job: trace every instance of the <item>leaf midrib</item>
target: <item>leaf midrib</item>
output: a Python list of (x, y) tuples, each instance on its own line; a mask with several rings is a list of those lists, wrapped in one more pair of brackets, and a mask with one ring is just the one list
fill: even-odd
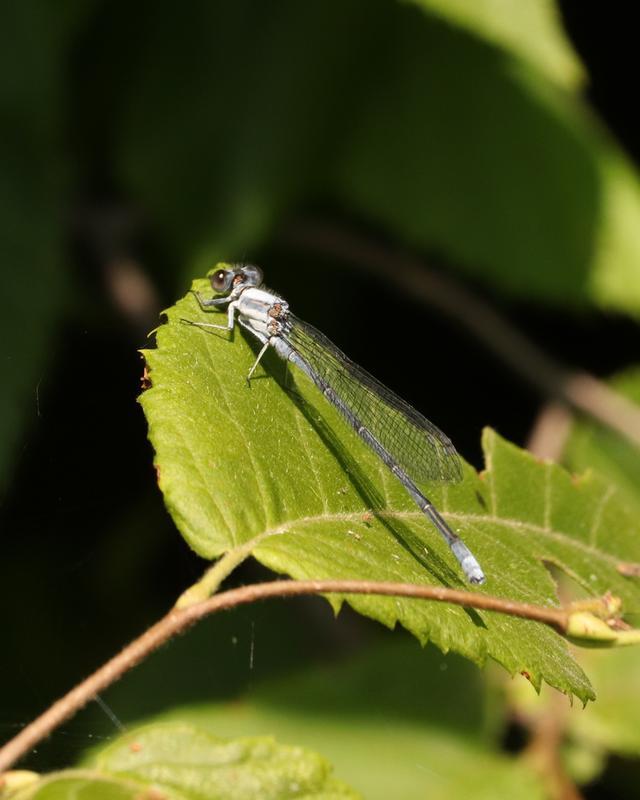
[[(501, 518), (496, 516), (454, 512), (441, 512), (446, 519), (464, 522), (487, 523), (509, 528), (519, 533), (531, 532), (554, 540), (606, 561), (615, 566), (621, 559), (572, 537), (565, 532), (543, 527), (535, 523), (508, 518)], [(304, 525), (330, 521), (356, 521), (362, 518), (363, 511), (356, 512), (324, 513), (296, 518), (283, 522), (276, 527), (264, 530), (242, 544), (232, 548), (226, 552), (246, 550), (250, 551), (267, 538), (292, 532), (288, 529), (294, 525)], [(424, 519), (424, 515), (419, 511), (377, 511), (376, 516), (382, 518), (406, 520), (411, 519)]]
[[(571, 536), (566, 532), (544, 527), (532, 522), (527, 522), (510, 518), (503, 518), (492, 515), (481, 515), (468, 513), (450, 512), (440, 512), (448, 519), (475, 522), (485, 522), (511, 528), (520, 533), (526, 530), (565, 544), (613, 564), (617, 564), (621, 559)], [(419, 512), (406, 512), (405, 516), (420, 516)]]

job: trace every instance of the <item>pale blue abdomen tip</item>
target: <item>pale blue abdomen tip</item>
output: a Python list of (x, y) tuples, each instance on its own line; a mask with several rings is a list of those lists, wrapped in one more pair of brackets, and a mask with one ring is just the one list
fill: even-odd
[(485, 582), (485, 576), (477, 560), (462, 540), (457, 540), (451, 544), (451, 549), (458, 561), (467, 579), (473, 584), (481, 584)]

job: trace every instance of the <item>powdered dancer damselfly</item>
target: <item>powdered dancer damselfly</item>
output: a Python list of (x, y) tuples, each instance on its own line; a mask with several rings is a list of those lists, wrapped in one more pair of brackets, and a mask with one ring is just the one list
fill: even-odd
[(283, 299), (264, 287), (261, 269), (248, 265), (235, 265), (214, 272), (210, 277), (211, 286), (218, 296), (209, 299), (194, 293), (202, 309), (208, 311), (227, 306), (227, 325), (183, 320), (198, 327), (232, 331), (236, 320), (263, 345), (247, 377), (249, 381), (267, 348), (271, 346), (281, 358), (294, 364), (304, 372), (343, 416), (349, 424), (399, 480), (416, 503), (446, 541), (469, 581), (476, 584), (484, 583), (485, 576), (478, 562), (461, 538), (454, 533), (430, 501), (416, 486), (416, 482), (430, 480), (455, 482), (461, 480), (462, 472), (459, 456), (449, 439), (422, 415), (352, 361), (318, 330), (294, 316)]

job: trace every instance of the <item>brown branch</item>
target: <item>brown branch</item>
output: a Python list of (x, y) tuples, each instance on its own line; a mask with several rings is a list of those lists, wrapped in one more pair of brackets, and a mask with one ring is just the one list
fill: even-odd
[(331, 580), (303, 581), (280, 580), (271, 582), (251, 585), (227, 591), (198, 604), (182, 609), (174, 609), (49, 708), (0, 749), (0, 774), (24, 756), (42, 740), (99, 694), (173, 637), (210, 614), (267, 598), (336, 593), (399, 596), (444, 602), (462, 606), (498, 612), (541, 622), (562, 633), (566, 630), (569, 615), (562, 609), (522, 603), (483, 594), (441, 587), (410, 584), (346, 580), (342, 581)]
[(450, 277), (429, 268), (417, 257), (376, 243), (368, 238), (330, 225), (301, 223), (286, 230), (283, 236), (285, 242), (294, 246), (311, 248), (376, 273), (407, 291), (415, 298), (454, 319), (497, 356), (515, 373), (552, 401), (559, 401), (592, 417), (640, 446), (640, 409), (593, 376), (559, 364), (530, 340), (488, 304)]

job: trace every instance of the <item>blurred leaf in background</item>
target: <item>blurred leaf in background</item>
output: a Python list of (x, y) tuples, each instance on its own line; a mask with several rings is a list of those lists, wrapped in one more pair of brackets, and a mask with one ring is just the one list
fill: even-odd
[(223, 737), (235, 737), (248, 728), (255, 735), (273, 734), (281, 742), (296, 742), (325, 756), (334, 765), (335, 773), (370, 800), (394, 797), (411, 800), (427, 796), (447, 800), (464, 797), (485, 798), (543, 798), (541, 784), (527, 764), (499, 751), (505, 711), (498, 694), (487, 694), (482, 676), (474, 667), (454, 655), (444, 656), (430, 647), (421, 652), (415, 643), (395, 634), (394, 640), (363, 649), (359, 655), (332, 665), (310, 669), (256, 685), (251, 693), (227, 703), (212, 704), (205, 702), (172, 709), (160, 720), (185, 721)]
[(639, 691), (640, 661), (638, 648), (623, 648), (615, 651), (583, 651), (579, 653), (580, 662), (592, 678), (598, 701), (584, 709), (577, 706), (571, 707), (549, 692), (537, 697), (523, 681), (514, 681), (505, 685), (507, 698), (506, 704), (512, 715), (542, 736), (554, 729), (560, 738), (560, 749), (568, 770), (579, 784), (588, 784), (604, 773), (613, 757), (627, 758), (637, 772), (640, 755), (640, 722), (638, 705), (635, 701)]
[(480, 0), (470, 3), (465, 0), (406, 0), (422, 7), (427, 11), (505, 51), (509, 52), (531, 65), (553, 83), (570, 90), (582, 89), (586, 78), (584, 68), (564, 32), (561, 16), (555, 0), (534, 0), (524, 3), (515, 4), (508, 0)]
[[(122, 177), (187, 258), (188, 273), (264, 240), (295, 204), (331, 200), (419, 249), (438, 252), (465, 270), (525, 296), (573, 305), (589, 302), (637, 314), (640, 309), (640, 242), (633, 221), (640, 216), (640, 193), (634, 169), (584, 106), (577, 92), (580, 69), (551, 3), (500, 4), (500, 10), (483, 3), (464, 14), (460, 3), (421, 3), (422, 10), (405, 3), (351, 1), (344, 3), (280, 3), (276, 14), (246, 2), (190, 5), (192, 18), (176, 20), (166, 7), (158, 9), (141, 42), (136, 37), (129, 103), (125, 102), (117, 159)], [(185, 38), (195, 35), (188, 54), (183, 53)], [(524, 45), (523, 29), (539, 47)], [(182, 143), (180, 157), (172, 157), (177, 140)], [(160, 64), (151, 54), (162, 51)]]
[(157, 725), (130, 732), (108, 747), (82, 770), (70, 770), (49, 776), (13, 796), (14, 800), (54, 800), (58, 798), (73, 798), (109, 800), (138, 800), (144, 797), (177, 800), (213, 800), (218, 797), (233, 800), (284, 800), (302, 796), (311, 800), (356, 800), (360, 796), (331, 775), (331, 767), (324, 759), (299, 747), (288, 747), (277, 743), (270, 737), (224, 740), (184, 723)]
[[(593, 421), (582, 419), (573, 425), (565, 455), (565, 460), (570, 468), (577, 471), (593, 468), (607, 478), (622, 494), (626, 502), (640, 513), (640, 450), (635, 445), (609, 429)], [(640, 368), (634, 365), (612, 379), (611, 386), (622, 395), (640, 406)]]

